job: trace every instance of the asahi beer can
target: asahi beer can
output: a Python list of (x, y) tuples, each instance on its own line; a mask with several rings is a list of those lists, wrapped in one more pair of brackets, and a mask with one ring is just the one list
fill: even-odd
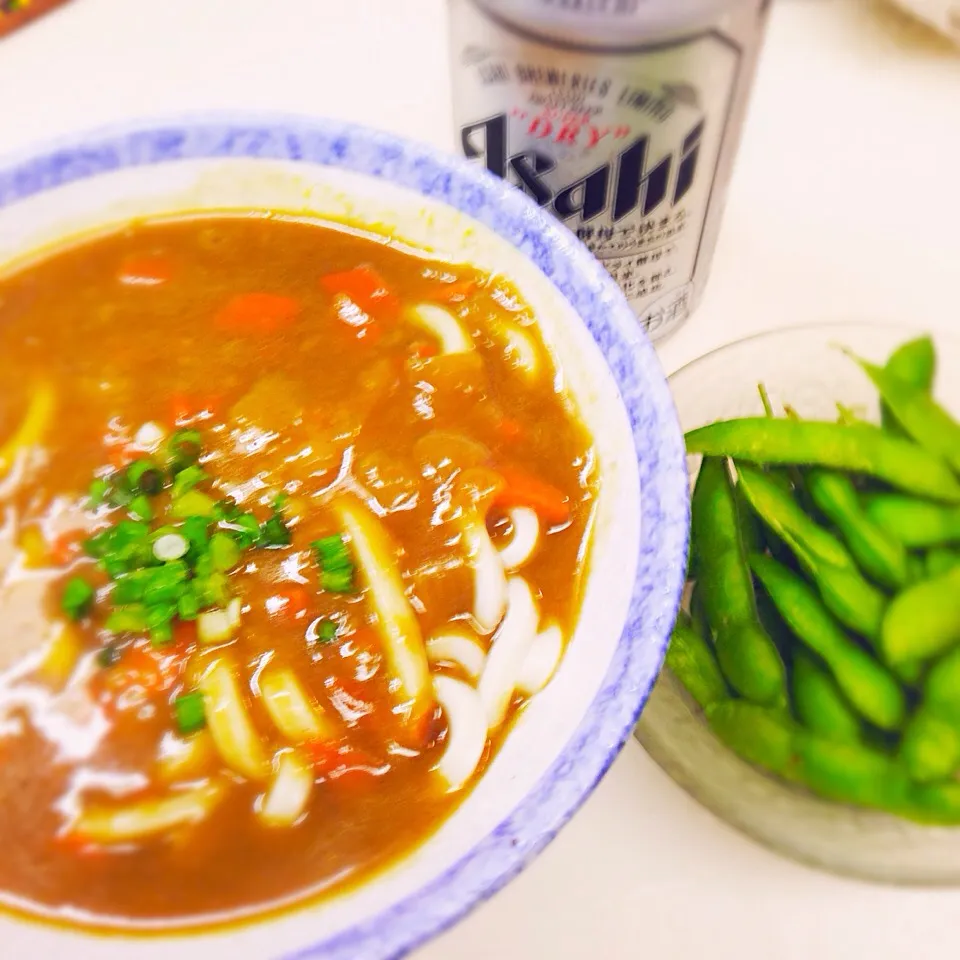
[(657, 339), (675, 330), (696, 307), (706, 283), (770, 0), (449, 0), (454, 110), (463, 154), (521, 189), (567, 224), (616, 278), (648, 334)]

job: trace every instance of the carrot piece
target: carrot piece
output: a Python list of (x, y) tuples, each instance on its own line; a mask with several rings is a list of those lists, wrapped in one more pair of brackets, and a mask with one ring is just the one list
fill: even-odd
[(379, 273), (373, 268), (367, 265), (362, 265), (350, 270), (328, 275), (320, 278), (320, 285), (331, 295), (344, 294), (363, 311), (379, 318), (392, 319), (396, 317), (400, 308), (400, 300), (389, 288)]
[(119, 281), (125, 285), (138, 286), (155, 286), (169, 281), (173, 275), (173, 264), (169, 258), (161, 255), (153, 254), (143, 254), (129, 256), (122, 262), (118, 275)]
[(542, 519), (553, 525), (565, 523), (570, 519), (570, 500), (562, 491), (550, 484), (522, 471), (507, 467), (500, 467), (499, 472), (504, 481), (504, 485), (494, 498), (494, 505), (504, 509), (518, 505), (533, 508)]
[(234, 296), (225, 304), (215, 316), (214, 321), (218, 327), (233, 332), (269, 334), (288, 326), (296, 320), (302, 309), (299, 301), (287, 296), (263, 292), (251, 292)]
[(66, 531), (58, 536), (49, 547), (49, 559), (54, 566), (66, 566), (74, 560), (82, 551), (81, 543), (87, 537), (87, 532), (80, 529)]
[(439, 347), (435, 342), (425, 341), (416, 341), (409, 347), (409, 353), (412, 358), (423, 360), (439, 355)]
[(289, 584), (274, 592), (273, 598), (282, 602), (277, 606), (275, 615), (289, 621), (294, 621), (302, 618), (310, 608), (311, 602), (311, 594), (306, 588), (298, 584)]

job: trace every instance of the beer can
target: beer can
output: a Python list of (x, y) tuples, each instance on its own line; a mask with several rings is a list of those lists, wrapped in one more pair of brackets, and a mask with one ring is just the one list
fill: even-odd
[(511, 182), (567, 224), (617, 280), (647, 333), (656, 340), (674, 331), (698, 305), (707, 278), (762, 38), (769, 0), (448, 0), (453, 98), (459, 144), (465, 156)]

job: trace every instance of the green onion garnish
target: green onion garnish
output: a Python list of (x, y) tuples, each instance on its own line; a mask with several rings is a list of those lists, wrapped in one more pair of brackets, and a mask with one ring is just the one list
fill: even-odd
[(262, 524), (257, 545), (264, 548), (286, 546), (291, 543), (291, 534), (279, 510), (275, 510), (272, 516)]
[(104, 478), (95, 478), (91, 483), (88, 492), (88, 499), (92, 507), (96, 508), (102, 505), (105, 501), (110, 490), (110, 485)]
[(213, 569), (218, 572), (224, 573), (236, 566), (240, 559), (242, 551), (236, 541), (227, 533), (217, 531), (209, 540), (209, 553)]
[(65, 585), (61, 598), (61, 605), (66, 614), (75, 620), (79, 620), (91, 610), (95, 597), (95, 590), (87, 581), (80, 577), (73, 577)]
[(197, 591), (193, 583), (190, 583), (177, 600), (177, 613), (180, 619), (186, 621), (191, 621), (196, 619), (201, 609), (201, 601)]
[(202, 693), (198, 691), (191, 691), (177, 697), (174, 701), (174, 712), (177, 725), (181, 733), (188, 734), (201, 729), (205, 726), (206, 722), (204, 702)]
[(320, 623), (317, 629), (317, 638), (319, 642), (328, 643), (335, 640), (339, 632), (337, 624), (333, 620), (327, 619), (323, 619)]
[(172, 486), (172, 496), (176, 499), (181, 497), (187, 492), (193, 489), (208, 479), (208, 476), (202, 468), (196, 465), (191, 465), (186, 467), (175, 476)]
[(148, 521), (153, 519), (154, 513), (150, 502), (148, 498), (145, 494), (138, 494), (129, 504), (127, 508), (131, 516), (136, 520)]
[(191, 429), (179, 429), (172, 434), (167, 445), (168, 456), (171, 473), (175, 475), (185, 468), (196, 463), (199, 459), (202, 447), (202, 437), (199, 431)]
[(196, 489), (190, 489), (172, 502), (171, 513), (176, 518), (200, 517), (212, 517), (214, 513), (215, 502), (212, 497)]
[(348, 569), (336, 570), (322, 570), (320, 577), (320, 585), (323, 590), (334, 593), (352, 593), (354, 589), (353, 578), (353, 568)]
[(104, 625), (106, 630), (113, 633), (120, 633), (131, 632), (138, 633), (146, 630), (146, 620), (147, 614), (146, 609), (141, 603), (123, 607), (118, 607), (110, 613)]

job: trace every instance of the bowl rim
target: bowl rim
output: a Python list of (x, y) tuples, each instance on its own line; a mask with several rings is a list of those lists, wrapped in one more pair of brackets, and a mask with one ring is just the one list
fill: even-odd
[[(401, 957), (449, 927), (504, 886), (537, 856), (592, 792), (626, 742), (649, 695), (663, 659), (684, 583), (689, 521), (685, 448), (667, 380), (652, 346), (615, 282), (573, 234), (522, 192), (466, 160), (403, 137), (346, 122), (278, 112), (219, 111), (181, 114), (110, 125), (70, 135), (0, 158), (0, 209), (55, 187), (126, 168), (189, 160), (240, 158), (294, 161), (337, 167), (388, 181), (455, 208), (485, 225), (535, 263), (571, 305), (602, 351), (629, 419), (639, 471), (641, 524), (636, 571), (629, 611), (603, 681), (573, 735), (535, 786), (486, 837), (432, 880), (382, 910), (329, 937), (288, 954), (289, 958), (376, 960)], [(249, 922), (271, 922), (254, 914)]]

